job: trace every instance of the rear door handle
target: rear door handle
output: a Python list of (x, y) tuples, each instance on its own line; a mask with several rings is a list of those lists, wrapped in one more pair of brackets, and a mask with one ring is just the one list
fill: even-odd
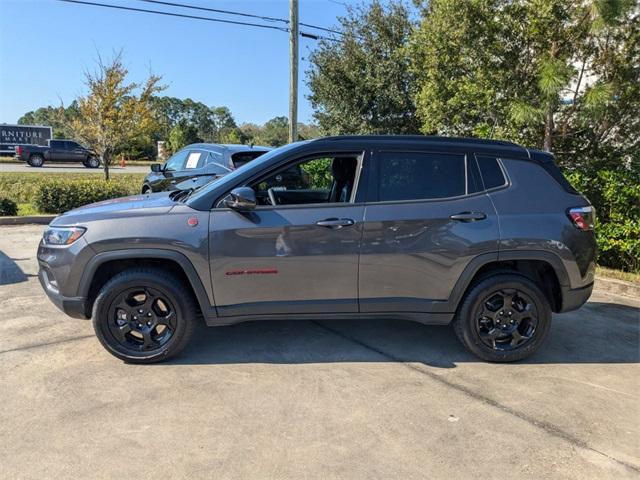
[(316, 222), (316, 225), (328, 228), (335, 229), (339, 229), (348, 226), (354, 225), (354, 220), (345, 218), (330, 218)]
[(458, 221), (466, 222), (470, 222), (482, 220), (486, 219), (486, 214), (482, 212), (460, 212), (462, 213), (455, 214), (450, 216), (450, 219)]

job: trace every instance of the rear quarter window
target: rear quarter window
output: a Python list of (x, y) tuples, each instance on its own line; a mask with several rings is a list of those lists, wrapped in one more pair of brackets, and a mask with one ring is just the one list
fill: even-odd
[(506, 179), (497, 158), (490, 156), (478, 155), (476, 156), (482, 180), (484, 185), (484, 189), (487, 190), (500, 187), (506, 184)]

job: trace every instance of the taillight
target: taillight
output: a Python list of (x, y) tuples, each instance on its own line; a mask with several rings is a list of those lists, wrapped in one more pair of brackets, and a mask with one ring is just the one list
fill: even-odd
[(22, 147), (20, 146), (16, 146), (15, 149), (15, 151), (17, 155), (21, 155), (22, 153)]
[(570, 208), (567, 212), (568, 216), (576, 228), (584, 231), (593, 230), (595, 221), (595, 210), (591, 205), (586, 207), (578, 207)]

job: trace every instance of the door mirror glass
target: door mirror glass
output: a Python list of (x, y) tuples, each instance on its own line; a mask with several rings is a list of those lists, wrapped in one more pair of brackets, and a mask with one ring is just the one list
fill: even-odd
[(150, 165), (150, 168), (152, 172), (158, 173), (162, 171), (162, 165), (158, 163), (154, 163)]
[(254, 190), (249, 187), (239, 187), (232, 190), (229, 195), (225, 198), (223, 202), (225, 206), (232, 209), (241, 211), (254, 209), (256, 206), (256, 195)]

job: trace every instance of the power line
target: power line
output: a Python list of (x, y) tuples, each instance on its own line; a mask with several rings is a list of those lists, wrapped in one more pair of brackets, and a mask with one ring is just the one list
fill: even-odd
[[(256, 23), (230, 20), (207, 17), (155, 10), (146, 9), (109, 4), (79, 0), (58, 0), (58, 1), (67, 3), (94, 6), (114, 9), (144, 13), (148, 13), (166, 16), (207, 21), (221, 23), (261, 28), (282, 31), (287, 33), (291, 30), (287, 27), (281, 27)], [(303, 32), (299, 32), (302, 37), (318, 40), (338, 41), (336, 39), (319, 35)], [(289, 22), (285, 20), (286, 24)]]
[[(197, 10), (232, 15), (261, 19), (266, 21), (281, 22), (288, 25), (290, 23), (288, 19), (253, 14), (207, 7), (157, 0), (137, 0), (139, 1), (149, 3)], [(344, 35), (344, 33), (337, 30), (311, 24), (299, 22), (299, 25), (340, 35)]]
[(256, 18), (268, 21), (281, 22), (288, 24), (288, 20), (280, 18), (251, 14), (207, 7), (198, 6), (157, 0), (137, 0), (143, 2), (168, 6), (178, 7), (224, 14), (241, 16), (245, 17)]
[(58, 0), (58, 1), (67, 3), (88, 5), (116, 9), (161, 15), (184, 18), (201, 20), (214, 22), (248, 26), (289, 32), (289, 28), (262, 24), (229, 20), (183, 14), (171, 12), (167, 12), (130, 7), (79, 0)]

